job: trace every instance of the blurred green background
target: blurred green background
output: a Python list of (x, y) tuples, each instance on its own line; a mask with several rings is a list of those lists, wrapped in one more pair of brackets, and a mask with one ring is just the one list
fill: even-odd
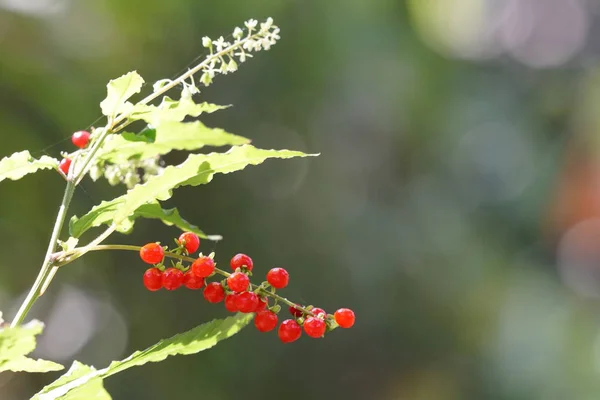
[[(286, 296), (333, 311), (343, 305), (355, 309), (358, 323), (349, 331), (336, 331), (322, 340), (303, 339), (283, 346), (274, 333), (261, 335), (252, 327), (208, 352), (136, 368), (105, 382), (114, 399), (366, 399), (445, 400), (598, 399), (600, 395), (598, 300), (600, 296), (600, 43), (600, 3), (580, 0), (327, 0), (200, 1), (196, 0), (0, 0), (0, 157), (28, 148), (37, 156), (71, 150), (70, 133), (88, 126), (98, 118), (107, 80), (136, 69), (149, 83), (173, 76), (203, 52), (201, 37), (227, 35), (246, 19), (272, 16), (281, 29), (281, 42), (202, 92), (202, 100), (235, 106), (205, 118), (205, 123), (251, 138), (257, 147), (295, 149), (322, 153), (318, 158), (269, 162), (233, 175), (217, 176), (210, 186), (178, 190), (172, 201), (189, 221), (226, 238), (218, 244), (203, 241), (201, 251), (215, 251), (222, 265), (237, 251), (252, 255), (257, 271), (283, 265), (293, 276)], [(140, 283), (143, 266), (135, 253), (93, 253), (62, 270), (30, 315), (48, 323), (35, 355), (68, 364), (75, 358), (97, 367), (227, 312), (204, 302), (198, 291), (147, 292)], [(11, 319), (38, 271), (65, 183), (56, 173), (45, 171), (20, 181), (0, 184), (0, 309)], [(58, 375), (0, 374), (0, 399), (26, 399)], [(151, 241), (169, 242), (180, 233), (157, 222), (141, 221), (130, 236), (114, 235), (109, 242), (142, 244)], [(86, 180), (76, 194), (72, 210), (79, 214), (124, 190)], [(177, 163), (180, 153), (165, 158)]]

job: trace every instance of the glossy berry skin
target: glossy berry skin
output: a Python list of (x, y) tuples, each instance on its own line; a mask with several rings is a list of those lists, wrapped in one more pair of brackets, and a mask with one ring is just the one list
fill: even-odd
[(323, 317), (326, 317), (327, 313), (322, 309), (317, 307), (315, 307), (310, 311), (316, 316), (323, 315)]
[(152, 267), (146, 270), (143, 276), (143, 283), (146, 288), (151, 291), (156, 291), (162, 288), (162, 272), (157, 268)]
[(195, 290), (202, 288), (204, 285), (204, 279), (196, 276), (189, 270), (184, 274), (183, 283), (188, 289)]
[(303, 326), (305, 333), (309, 336), (313, 338), (318, 338), (322, 337), (325, 333), (326, 329), (326, 323), (322, 319), (315, 317), (308, 317), (304, 322)]
[(256, 314), (256, 316), (254, 320), (254, 324), (257, 329), (261, 332), (267, 332), (273, 330), (276, 326), (278, 322), (278, 318), (276, 314), (270, 311), (266, 310), (267, 311), (262, 311)]
[(164, 249), (157, 243), (149, 243), (145, 245), (140, 249), (140, 256), (143, 261), (149, 264), (158, 264), (163, 260), (164, 256)]
[(59, 164), (59, 169), (65, 174), (63, 175), (68, 175), (69, 170), (71, 165), (72, 160), (67, 158), (65, 158), (61, 160)]
[(277, 289), (281, 289), (285, 288), (288, 284), (289, 280), (289, 273), (285, 269), (281, 268), (272, 268), (267, 274), (267, 279), (268, 283), (272, 286)]
[(242, 292), (246, 291), (249, 285), (249, 279), (247, 275), (241, 272), (235, 272), (227, 278), (227, 283), (230, 289), (235, 292)]
[(295, 341), (299, 339), (301, 335), (302, 329), (296, 321), (291, 319), (286, 319), (288, 320), (283, 321), (279, 327), (278, 332), (279, 339), (284, 343), (290, 343)]
[(219, 282), (210, 282), (203, 291), (203, 295), (206, 300), (211, 303), (218, 303), (224, 300), (225, 296), (225, 292), (223, 288)]
[(290, 314), (296, 318), (299, 318), (303, 316), (303, 312), (300, 310), (294, 307), (290, 306), (289, 309)]
[(184, 273), (176, 268), (168, 268), (163, 272), (162, 277), (162, 283), (163, 287), (167, 290), (175, 290), (183, 285), (184, 277)]
[(234, 255), (230, 261), (230, 265), (231, 267), (234, 272), (237, 268), (241, 268), (245, 266), (245, 267), (248, 271), (252, 271), (253, 267), (253, 260), (248, 256), (244, 254), (243, 255), (242, 253)]
[(195, 234), (191, 232), (183, 232), (179, 237), (179, 242), (183, 243), (186, 250), (188, 254), (190, 254), (195, 253), (198, 249), (200, 244), (200, 240), (198, 236)]
[(259, 297), (259, 301), (257, 306), (254, 312), (258, 313), (259, 312), (264, 311), (267, 307), (267, 301), (266, 297), (265, 299)]
[(353, 311), (347, 308), (342, 308), (337, 310), (334, 314), (335, 321), (340, 327), (345, 328), (349, 328), (353, 326), (355, 322), (355, 315)]
[(225, 307), (228, 311), (233, 312), (235, 312), (239, 311), (236, 304), (236, 300), (237, 294), (228, 294), (225, 298), (224, 303), (225, 301)]
[(71, 138), (72, 142), (76, 147), (80, 148), (84, 148), (88, 145), (90, 138), (90, 133), (86, 131), (80, 131), (73, 133), (73, 134)]
[(255, 311), (259, 303), (259, 298), (255, 293), (251, 292), (243, 292), (235, 295), (235, 304), (239, 311), (243, 313), (250, 313)]
[(191, 268), (192, 273), (198, 277), (205, 278), (210, 276), (214, 272), (215, 268), (215, 264), (212, 258), (206, 257), (200, 257), (193, 262)]

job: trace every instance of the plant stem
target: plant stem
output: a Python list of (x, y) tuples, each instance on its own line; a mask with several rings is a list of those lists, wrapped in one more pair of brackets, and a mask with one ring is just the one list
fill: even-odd
[[(91, 242), (90, 245), (83, 247), (73, 249), (67, 252), (59, 252), (54, 254), (53, 257), (57, 260), (55, 265), (58, 267), (70, 263), (70, 256), (81, 252), (111, 250), (140, 251), (141, 247), (132, 245), (97, 245), (90, 248)], [(279, 295), (251, 283), (250, 286), (252, 290), (259, 289), (263, 295), (271, 297), (280, 301), (303, 312), (305, 314), (311, 316), (315, 316), (311, 311)], [(196, 259), (166, 251), (164, 255), (165, 257), (193, 263)], [(216, 267), (214, 272), (228, 278), (231, 274)]]
[(20, 307), (11, 324), (12, 328), (22, 323), (28, 312), (42, 292), (42, 288), (53, 267), (54, 261), (53, 254), (65, 220), (68, 208), (72, 198), (76, 186), (74, 180), (68, 179), (63, 197), (56, 219), (48, 246), (46, 254), (39, 273), (35, 281), (26, 298)]

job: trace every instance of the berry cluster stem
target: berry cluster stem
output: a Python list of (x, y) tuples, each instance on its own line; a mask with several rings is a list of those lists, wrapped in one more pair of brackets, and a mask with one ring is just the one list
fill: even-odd
[[(134, 251), (139, 253), (141, 247), (132, 245), (122, 245), (110, 244), (108, 245), (102, 245), (79, 247), (66, 252), (60, 252), (56, 253), (52, 256), (56, 261), (55, 266), (58, 267), (70, 263), (73, 259), (73, 255), (83, 253), (90, 251), (117, 250)], [(251, 290), (255, 290), (258, 289), (261, 293), (263, 295), (271, 297), (283, 303), (302, 311), (306, 315), (311, 316), (315, 316), (311, 311), (281, 296), (266, 289), (250, 283)], [(188, 262), (192, 263), (196, 260), (190, 257), (166, 251), (163, 255), (166, 257)], [(225, 277), (229, 277), (231, 274), (218, 268), (215, 268), (214, 272)]]

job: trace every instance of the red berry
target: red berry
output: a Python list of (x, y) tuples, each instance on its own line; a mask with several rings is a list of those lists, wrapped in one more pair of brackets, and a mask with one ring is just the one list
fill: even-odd
[(197, 276), (203, 278), (209, 277), (213, 273), (215, 268), (215, 264), (212, 258), (206, 257), (200, 257), (193, 262), (191, 268), (192, 273)]
[(255, 311), (257, 313), (265, 310), (266, 309), (268, 304), (267, 303), (268, 300), (265, 298), (259, 298), (259, 301)]
[(236, 304), (236, 300), (237, 294), (228, 294), (225, 298), (225, 307), (228, 311), (232, 312), (236, 312), (239, 311), (237, 306)]
[(253, 263), (252, 259), (248, 256), (240, 253), (241, 254), (237, 254), (231, 259), (230, 264), (232, 270), (236, 270), (237, 268), (241, 268), (244, 266), (248, 271), (252, 271), (253, 267)]
[(143, 276), (143, 283), (146, 288), (151, 291), (155, 291), (159, 290), (162, 286), (162, 272), (157, 268), (152, 267), (146, 270)]
[(300, 310), (294, 307), (290, 306), (289, 309), (290, 314), (296, 318), (299, 318), (303, 316), (303, 311)]
[(168, 268), (163, 272), (162, 277), (162, 284), (165, 289), (170, 290), (174, 290), (183, 285), (184, 275), (182, 271), (176, 268)]
[(183, 244), (186, 249), (188, 254), (190, 254), (195, 253), (198, 249), (200, 244), (200, 240), (198, 236), (195, 234), (191, 232), (183, 232), (179, 237), (179, 241)]
[(288, 284), (289, 280), (289, 273), (285, 269), (281, 268), (272, 268), (267, 274), (267, 280), (274, 288), (279, 289), (285, 288)]
[(71, 165), (72, 160), (68, 158), (64, 158), (60, 161), (59, 165), (59, 169), (67, 176)]
[(230, 289), (235, 292), (243, 292), (248, 289), (249, 283), (249, 279), (247, 275), (241, 272), (235, 272), (227, 278), (227, 283)]
[(249, 313), (255, 311), (259, 303), (259, 298), (254, 292), (246, 292), (241, 293), (237, 294), (235, 298), (235, 304), (239, 311), (243, 313)]
[(195, 290), (198, 289), (202, 288), (204, 285), (204, 279), (197, 276), (192, 273), (189, 269), (184, 275), (183, 284), (189, 289)]
[(206, 300), (211, 303), (217, 303), (223, 301), (225, 297), (225, 292), (223, 288), (219, 282), (210, 282), (203, 291), (203, 295)]
[(90, 133), (86, 131), (80, 131), (73, 133), (73, 134), (71, 138), (72, 142), (76, 147), (80, 148), (84, 148), (88, 145), (90, 137)]
[(319, 338), (323, 336), (325, 332), (326, 328), (326, 324), (322, 319), (315, 317), (309, 317), (304, 321), (303, 325), (305, 333), (309, 336), (313, 338)]
[(254, 322), (255, 327), (261, 332), (267, 332), (272, 330), (277, 326), (278, 318), (276, 314), (268, 310), (257, 313)]
[(311, 312), (316, 316), (323, 315), (323, 317), (326, 317), (327, 314), (323, 309), (316, 307), (311, 310)]
[(283, 321), (280, 326), (278, 330), (278, 335), (280, 339), (283, 343), (290, 343), (295, 341), (300, 338), (302, 330), (300, 326), (296, 321), (291, 319), (286, 319), (288, 320)]
[(164, 251), (162, 247), (157, 243), (149, 243), (145, 245), (140, 249), (140, 256), (143, 261), (149, 264), (158, 264), (163, 260), (164, 256)]
[(349, 328), (353, 326), (355, 322), (355, 315), (353, 311), (347, 308), (341, 308), (336, 311), (334, 315), (335, 320), (340, 327), (345, 328)]

